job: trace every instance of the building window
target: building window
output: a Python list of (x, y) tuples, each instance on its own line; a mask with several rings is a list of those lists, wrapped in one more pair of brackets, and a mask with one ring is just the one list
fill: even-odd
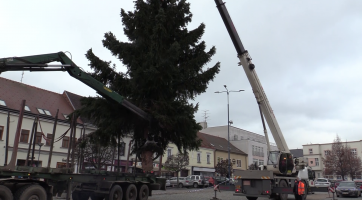
[(330, 155), (330, 150), (325, 150), (324, 153), (325, 156)]
[(223, 160), (223, 158), (220, 158), (220, 162), (224, 161)]
[(63, 139), (62, 143), (62, 147), (67, 148), (69, 147), (69, 137), (68, 136), (64, 136)]
[(263, 147), (261, 147), (261, 157), (264, 157), (264, 154)]
[(210, 154), (207, 154), (207, 164), (210, 164)]
[(237, 167), (241, 167), (241, 160), (237, 160)]
[(38, 112), (41, 114), (47, 115), (51, 116), (51, 115), (50, 111), (45, 109), (37, 108)]
[(238, 135), (234, 135), (234, 140), (238, 140)]
[(63, 114), (63, 115), (65, 119), (69, 119), (69, 116), (65, 114)]
[(125, 154), (125, 149), (126, 143), (125, 142), (121, 142), (120, 145), (120, 150), (119, 154), (120, 156), (124, 156)]
[(36, 144), (37, 144), (41, 143), (42, 137), (42, 133), (41, 132), (37, 132), (36, 135)]
[(217, 157), (217, 163), (220, 163), (221, 160), (220, 157)]
[(4, 100), (0, 100), (0, 105), (2, 106), (6, 106), (6, 104)]
[(309, 149), (309, 154), (313, 154), (313, 149)]
[(49, 132), (47, 135), (46, 146), (50, 146), (52, 141), (53, 134), (49, 134)]
[(197, 155), (197, 163), (201, 163), (201, 153), (198, 152)]
[(20, 142), (27, 143), (28, 143), (29, 136), (29, 132), (31, 131), (27, 130), (24, 130), (22, 129), (21, 131)]
[(264, 160), (259, 160), (259, 165), (264, 165)]
[(319, 159), (317, 158), (315, 158), (315, 166), (319, 166)]
[(172, 154), (172, 149), (170, 147), (167, 151), (167, 157), (170, 157)]
[(310, 164), (313, 164), (313, 161), (310, 161)]
[(357, 155), (357, 150), (355, 149), (351, 149), (351, 153), (354, 155)]
[(317, 176), (317, 178), (320, 178), (320, 173), (318, 171)]
[(4, 130), (4, 126), (0, 126), (0, 140), (2, 140)]
[(31, 111), (29, 107), (25, 105), (24, 110), (27, 111)]
[(258, 159), (253, 159), (253, 164), (257, 163), (258, 165)]
[(342, 178), (342, 176), (341, 175), (337, 175), (336, 178), (337, 180), (341, 180)]

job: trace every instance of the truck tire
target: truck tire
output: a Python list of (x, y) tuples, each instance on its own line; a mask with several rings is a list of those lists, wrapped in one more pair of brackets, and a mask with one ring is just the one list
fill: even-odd
[(148, 200), (149, 192), (149, 187), (145, 184), (143, 184), (139, 189), (138, 193), (137, 200)]
[(132, 184), (128, 185), (128, 186), (125, 193), (124, 194), (124, 199), (127, 200), (136, 200), (137, 198), (137, 187), (133, 184)]
[(26, 185), (17, 190), (15, 194), (15, 200), (47, 200), (47, 194), (45, 190), (42, 186), (38, 185)]
[(0, 199), (4, 199), (5, 200), (9, 199), (12, 200), (13, 198), (13, 196), (11, 190), (5, 186), (1, 185), (0, 186)]
[(122, 200), (123, 198), (123, 192), (122, 188), (118, 185), (114, 185), (110, 191), (108, 196), (104, 199), (109, 200)]
[(245, 197), (249, 200), (257, 200), (259, 198), (257, 197)]
[(79, 191), (76, 190), (72, 192), (72, 196), (71, 194), (73, 200), (88, 200), (90, 196), (89, 193), (83, 193)]
[[(281, 180), (279, 183), (279, 187), (288, 187), (288, 185), (286, 181), (285, 180)], [(279, 199), (282, 200), (287, 200), (288, 196), (288, 194), (279, 194)]]

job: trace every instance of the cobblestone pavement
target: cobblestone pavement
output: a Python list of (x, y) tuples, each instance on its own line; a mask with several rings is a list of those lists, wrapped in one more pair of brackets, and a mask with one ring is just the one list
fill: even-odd
[[(213, 188), (198, 189), (176, 188), (167, 188), (166, 192), (162, 190), (154, 191), (153, 190), (153, 194), (147, 199), (152, 200), (212, 200), (215, 195)], [(222, 191), (216, 193), (218, 199), (223, 200), (247, 200), (246, 197), (237, 196), (233, 196), (234, 191)], [(306, 200), (332, 200), (332, 193), (329, 194), (321, 192), (317, 192), (314, 194), (309, 194)], [(294, 200), (294, 195), (289, 195), (287, 200)], [(346, 199), (351, 197), (335, 197), (335, 199)], [(258, 200), (270, 200), (267, 198), (263, 198), (259, 197)], [(56, 200), (65, 200), (65, 198), (53, 198)], [(360, 196), (358, 199), (362, 199)]]

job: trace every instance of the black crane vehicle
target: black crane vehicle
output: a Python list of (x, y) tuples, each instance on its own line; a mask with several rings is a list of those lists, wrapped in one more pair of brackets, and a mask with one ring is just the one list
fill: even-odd
[[(240, 62), (238, 64), (242, 66), (251, 86), (259, 108), (262, 121), (268, 149), (268, 160), (266, 165), (259, 166), (259, 170), (249, 170), (234, 172), (237, 179), (234, 196), (246, 196), (247, 199), (251, 200), (255, 200), (259, 197), (267, 197), (286, 200), (289, 194), (293, 194), (292, 188), (293, 188), (296, 177), (300, 177), (307, 187), (308, 191), (327, 191), (325, 188), (309, 187), (308, 182), (316, 177), (310, 167), (306, 167), (305, 163), (297, 158), (293, 158), (293, 155), (291, 154), (275, 116), (255, 70), (255, 66), (249, 53), (244, 47), (236, 30), (223, 0), (214, 0), (236, 50)], [(264, 118), (265, 118), (278, 149), (277, 151), (271, 151), (268, 136), (264, 122)]]
[[(67, 195), (70, 195), (70, 189), (73, 182), (77, 186), (73, 188), (72, 197), (73, 200), (88, 200), (89, 197), (100, 200), (105, 199), (119, 200), (123, 199), (130, 200), (145, 200), (152, 195), (152, 190), (158, 190), (165, 189), (165, 179), (156, 177), (155, 175), (146, 173), (122, 173), (94, 170), (89, 170), (82, 173), (73, 173), (73, 168), (55, 168), (45, 167), (15, 166), (16, 159), (21, 127), (25, 104), (25, 100), (23, 100), (20, 111), (18, 123), (13, 148), (13, 152), (10, 161), (6, 166), (0, 167), (0, 200), (28, 200), (32, 199), (43, 200), (51, 200), (56, 193), (68, 189)], [(63, 51), (57, 53), (20, 57), (0, 58), (0, 73), (8, 71), (66, 71), (72, 76), (95, 90), (105, 98), (119, 103), (143, 119), (147, 121), (151, 120), (150, 116), (145, 112), (125, 99), (121, 95), (110, 89), (79, 68)], [(50, 62), (59, 62), (59, 65), (51, 65)], [(27, 177), (25, 178), (16, 178), (18, 177)], [(52, 157), (50, 152), (49, 158)], [(54, 138), (51, 145), (53, 145)]]

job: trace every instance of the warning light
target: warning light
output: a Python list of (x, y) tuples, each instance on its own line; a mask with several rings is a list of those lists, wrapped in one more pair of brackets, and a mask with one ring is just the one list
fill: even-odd
[(28, 177), (29, 176), (32, 174), (28, 173)]
[(106, 178), (103, 178), (103, 180), (106, 180)]
[(72, 177), (68, 178), (71, 180), (72, 180)]
[(151, 171), (151, 173), (154, 173), (154, 171)]
[(238, 189), (236, 189), (236, 192), (240, 192), (240, 190)]

